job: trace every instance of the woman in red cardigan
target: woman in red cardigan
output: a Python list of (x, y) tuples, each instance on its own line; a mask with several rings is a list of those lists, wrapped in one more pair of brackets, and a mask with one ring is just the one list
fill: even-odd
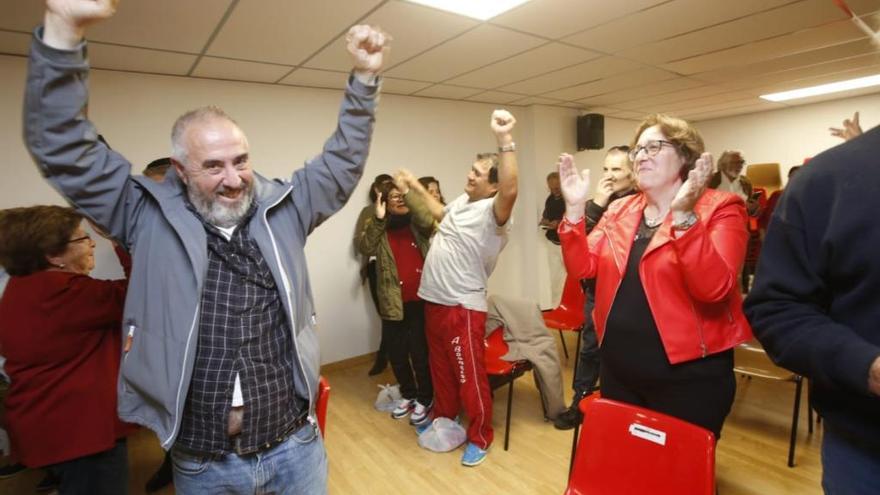
[(5, 370), (12, 380), (7, 397), (5, 422), (14, 454), (27, 467), (46, 467), (60, 478), (60, 494), (123, 494), (128, 492), (128, 464), (124, 435), (127, 426), (118, 420), (116, 410), (117, 396), (116, 385), (122, 347), (121, 323), (126, 285), (126, 280), (110, 281), (93, 279), (88, 275), (94, 267), (94, 242), (84, 230), (82, 217), (71, 209), (57, 206), (35, 206), (0, 211), (0, 263), (11, 276), (0, 302), (0, 353), (6, 357)]
[(747, 239), (744, 200), (733, 194), (705, 189), (712, 172), (711, 156), (705, 153), (702, 138), (686, 121), (656, 114), (640, 124), (630, 152), (640, 192), (613, 202), (587, 238), (583, 224), (589, 185), (589, 173), (579, 174), (570, 155), (561, 155), (558, 166), (567, 210), (559, 229), (565, 265), (570, 275), (596, 279), (595, 306), (593, 316), (600, 345), (600, 384), (602, 397), (628, 402), (689, 421), (710, 430), (718, 437), (735, 395), (732, 347), (750, 338), (752, 333), (742, 312), (737, 277), (744, 258)]

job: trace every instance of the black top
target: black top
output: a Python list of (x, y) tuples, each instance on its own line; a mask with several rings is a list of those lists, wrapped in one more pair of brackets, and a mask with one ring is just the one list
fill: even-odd
[(879, 127), (814, 157), (788, 184), (774, 212), (763, 244), (754, 285), (745, 303), (745, 311), (756, 336), (776, 363), (811, 379), (811, 400), (825, 420), (825, 426), (872, 444), (874, 449), (880, 449), (880, 398), (867, 390), (870, 364), (880, 356), (880, 232), (878, 217), (880, 210), (880, 131)]
[(675, 365), (670, 364), (664, 348), (640, 278), (638, 269), (640, 261), (656, 229), (648, 227), (642, 219), (631, 249), (624, 275), (609, 313), (601, 348), (603, 364), (609, 372), (624, 383), (636, 381), (642, 383), (690, 380), (729, 375), (733, 362), (733, 352), (727, 351), (704, 358)]
[[(562, 196), (556, 197), (551, 194), (549, 194), (545, 202), (545, 207), (542, 215), (543, 219), (551, 221), (557, 221), (561, 220), (565, 212), (565, 202)], [(556, 229), (546, 229), (545, 236), (549, 240), (555, 244), (560, 244), (558, 233)]]

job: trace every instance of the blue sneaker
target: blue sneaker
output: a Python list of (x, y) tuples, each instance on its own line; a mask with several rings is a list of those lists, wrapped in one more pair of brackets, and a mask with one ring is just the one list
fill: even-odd
[(488, 451), (480, 448), (475, 444), (469, 442), (466, 447), (461, 459), (462, 465), (472, 467), (481, 464), (485, 459)]

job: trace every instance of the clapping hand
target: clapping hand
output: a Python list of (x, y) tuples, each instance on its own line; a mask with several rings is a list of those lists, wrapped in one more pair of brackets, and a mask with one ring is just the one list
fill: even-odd
[(579, 172), (574, 162), (572, 155), (563, 152), (558, 159), (557, 164), (560, 181), (561, 192), (566, 203), (566, 215), (571, 221), (579, 220), (584, 214), (584, 207), (589, 193), (590, 179), (589, 168)]
[(686, 215), (692, 212), (697, 201), (705, 190), (713, 172), (713, 159), (710, 153), (704, 153), (696, 161), (694, 169), (689, 172), (687, 179), (682, 185), (673, 199), (670, 208), (674, 215)]
[(375, 214), (376, 218), (380, 220), (384, 219), (386, 212), (386, 203), (383, 199), (383, 195), (381, 192), (377, 192), (376, 196), (375, 209)]

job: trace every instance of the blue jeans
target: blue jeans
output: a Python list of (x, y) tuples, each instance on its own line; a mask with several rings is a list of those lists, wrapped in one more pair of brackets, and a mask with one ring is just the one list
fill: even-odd
[(285, 441), (266, 451), (241, 456), (234, 454), (222, 456), (197, 456), (173, 448), (171, 454), (174, 470), (174, 484), (176, 493), (180, 495), (201, 494), (260, 494), (265, 493), (293, 495), (327, 494), (327, 460), (323, 442), (316, 426), (307, 424), (294, 433)]
[(859, 439), (852, 440), (834, 432), (826, 422), (821, 453), (822, 457), (823, 473), (822, 486), (826, 495), (874, 495), (880, 492), (880, 453), (877, 448), (859, 444)]

